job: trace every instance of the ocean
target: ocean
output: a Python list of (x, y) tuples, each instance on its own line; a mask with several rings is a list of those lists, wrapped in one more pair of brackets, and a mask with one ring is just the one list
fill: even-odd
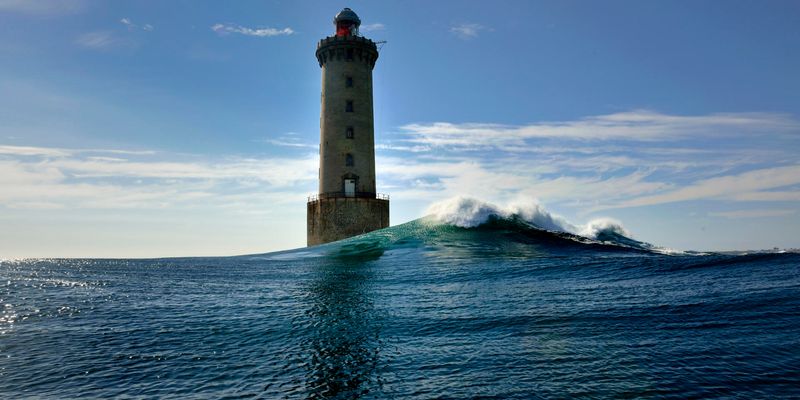
[(601, 232), (593, 238), (548, 230), (517, 217), (492, 215), (470, 226), (422, 219), (332, 244), (267, 254), (212, 258), (128, 259), (34, 259), (0, 261), (0, 399), (138, 398), (391, 399), (712, 398), (800, 398), (800, 255), (762, 253), (739, 255), (670, 252), (628, 238), (616, 230)]

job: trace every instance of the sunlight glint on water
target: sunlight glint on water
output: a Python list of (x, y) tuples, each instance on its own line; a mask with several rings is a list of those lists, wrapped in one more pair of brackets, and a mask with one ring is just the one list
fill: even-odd
[(538, 230), (520, 220), (494, 218), (473, 229), (417, 221), (342, 242), (309, 249), (243, 257), (142, 260), (50, 260), (2, 261), (0, 268), (0, 305), (0, 398), (151, 397), (368, 398), (532, 398), (572, 397), (683, 398), (784, 398), (800, 396), (800, 256), (793, 254), (670, 256), (653, 253), (648, 245), (621, 238), (623, 246)]

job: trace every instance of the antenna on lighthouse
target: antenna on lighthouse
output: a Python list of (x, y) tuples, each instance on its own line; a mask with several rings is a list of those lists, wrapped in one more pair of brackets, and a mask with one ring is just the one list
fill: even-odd
[(377, 41), (373, 42), (377, 45), (378, 45), (378, 51), (380, 51), (382, 49), (383, 45), (387, 43), (387, 41), (385, 40), (381, 41)]

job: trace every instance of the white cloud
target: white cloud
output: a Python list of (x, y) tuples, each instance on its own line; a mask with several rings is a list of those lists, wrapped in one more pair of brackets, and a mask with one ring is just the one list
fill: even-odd
[[(675, 154), (661, 154), (670, 151), (646, 146), (639, 154), (634, 146), (626, 153), (618, 153), (623, 146), (538, 147), (526, 144), (536, 155), (532, 157), (524, 153), (487, 151), (461, 151), (461, 147), (443, 149), (432, 144), (389, 145), (378, 146), (377, 170), (382, 190), (391, 189), (393, 197), (402, 199), (439, 198), (461, 195), (497, 201), (520, 197), (531, 198), (585, 210), (643, 206), (690, 200), (711, 199), (727, 201), (797, 201), (800, 196), (795, 186), (800, 184), (800, 164), (756, 168), (747, 166), (750, 160), (737, 158), (739, 153), (716, 154), (708, 150), (677, 147)], [(153, 204), (172, 201), (156, 193), (168, 193), (176, 199), (202, 195), (217, 198), (233, 188), (241, 195), (266, 186), (270, 190), (313, 191), (317, 177), (318, 155), (310, 154), (296, 158), (252, 158), (232, 157), (200, 160), (192, 156), (130, 150), (72, 149), (1, 145), (0, 159), (3, 163), (3, 185), (13, 185), (15, 190), (7, 190), (2, 204), (19, 206), (26, 203), (60, 204), (70, 199), (84, 199), (64, 205), (108, 204), (108, 194), (131, 189), (140, 195), (125, 204)], [(305, 142), (296, 135), (287, 134), (267, 141), (275, 145), (316, 149), (315, 144)], [(752, 116), (692, 117), (707, 121), (750, 125)], [(686, 120), (669, 116), (643, 118), (613, 116), (597, 117), (591, 120), (671, 120), (686, 125)], [(762, 122), (781, 125), (766, 117)], [(88, 201), (95, 192), (101, 199)], [(753, 163), (765, 163), (759, 157)], [(401, 153), (417, 154), (411, 158)]]
[(411, 158), (380, 157), (377, 161), (377, 174), (383, 182), (391, 182), (391, 197), (412, 200), (423, 198), (431, 200), (459, 196), (474, 197), (490, 201), (502, 202), (511, 199), (524, 199), (537, 198), (547, 202), (576, 207), (587, 212), (600, 204), (616, 203), (638, 196), (661, 192), (674, 188), (673, 184), (656, 180), (650, 181), (651, 172), (636, 170), (617, 176), (603, 176), (595, 174), (588, 176), (568, 176), (574, 172), (566, 169), (560, 171), (563, 175), (549, 177), (544, 175), (552, 172), (547, 166), (523, 160), (516, 160), (495, 164), (479, 160), (429, 161)]
[(413, 146), (397, 145), (392, 144), (388, 142), (383, 143), (379, 143), (375, 145), (375, 149), (378, 150), (404, 151), (414, 153), (427, 152), (431, 150), (431, 147), (427, 146), (423, 146), (417, 145)]
[(109, 149), (70, 149), (47, 147), (0, 145), (0, 155), (33, 156), (65, 157), (81, 153), (104, 153), (113, 154), (136, 155), (154, 155), (158, 153), (151, 150), (131, 150)]
[(492, 29), (482, 25), (474, 23), (464, 23), (456, 25), (450, 27), (450, 32), (454, 34), (458, 37), (462, 39), (470, 39), (478, 37), (481, 32), (486, 31), (492, 31)]
[(800, 190), (794, 190), (792, 191), (773, 191), (751, 192), (743, 193), (735, 195), (734, 199), (738, 201), (782, 201), (787, 202), (792, 201), (796, 201), (800, 202)]
[(630, 207), (651, 205), (682, 201), (716, 198), (731, 200), (738, 200), (744, 193), (752, 196), (753, 192), (775, 189), (793, 185), (800, 184), (800, 165), (786, 166), (754, 170), (734, 175), (729, 175), (700, 180), (684, 187), (664, 193), (635, 198), (619, 203), (613, 207)]
[(139, 155), (154, 155), (159, 152), (152, 150), (131, 150), (109, 149), (88, 149), (66, 150), (62, 149), (62, 150), (71, 152), (92, 153), (105, 153), (116, 154)]
[(384, 177), (397, 189), (394, 195), (412, 199), (426, 196), (423, 191), (438, 196), (445, 193), (475, 197), (502, 202), (506, 198), (515, 196), (532, 197), (574, 209), (580, 214), (604, 209), (642, 206), (694, 200), (739, 201), (797, 201), (800, 195), (796, 188), (788, 189), (800, 174), (796, 155), (800, 130), (800, 122), (782, 114), (752, 113), (678, 116), (640, 110), (583, 118), (572, 121), (550, 122), (523, 125), (434, 123), (404, 125), (393, 139), (375, 147), (386, 155), (378, 162), (379, 176)]
[(530, 139), (553, 138), (579, 140), (619, 140), (642, 141), (673, 140), (689, 138), (698, 138), (763, 135), (777, 135), (800, 132), (800, 122), (782, 114), (759, 113), (715, 114), (703, 116), (681, 116), (669, 115), (643, 110), (636, 110), (612, 114), (589, 117), (574, 121), (550, 122), (531, 124), (521, 126), (483, 123), (459, 123), (438, 122), (426, 124), (409, 124), (401, 127), (402, 131), (409, 136), (410, 142), (431, 146), (443, 146), (481, 148), (490, 147), (508, 149), (518, 147)]
[(108, 31), (97, 31), (95, 32), (91, 32), (80, 35), (75, 41), (75, 43), (83, 47), (95, 49), (103, 49), (112, 47), (123, 43), (123, 41), (112, 33)]
[[(305, 186), (313, 187), (317, 176), (318, 157), (314, 154), (296, 158), (247, 158), (233, 157), (215, 162), (186, 160), (182, 161), (165, 161), (153, 158), (154, 153), (132, 151), (74, 150), (13, 146), (1, 146), (0, 154), (0, 207), (19, 208), (156, 208), (171, 207), (203, 199), (204, 203), (223, 204), (223, 199), (235, 194), (241, 201), (254, 191), (293, 193), (292, 197), (281, 201), (302, 201), (308, 191)], [(122, 153), (139, 159), (135, 160), (114, 156)], [(170, 158), (186, 157), (172, 154)]]
[(301, 148), (318, 149), (318, 144), (305, 142), (297, 137), (297, 134), (293, 132), (290, 132), (273, 139), (272, 138), (268, 139), (258, 140), (261, 142), (268, 143), (276, 146)]
[(411, 198), (422, 196), (421, 191), (478, 197), (498, 201), (511, 196), (533, 197), (577, 209), (579, 213), (589, 213), (604, 209), (646, 206), (682, 201), (706, 200), (723, 201), (799, 201), (800, 193), (794, 186), (800, 185), (800, 161), (796, 156), (800, 123), (787, 115), (764, 113), (715, 114), (695, 116), (676, 116), (647, 111), (632, 111), (559, 122), (522, 125), (433, 123), (404, 125), (399, 133), (400, 138), (377, 148), (399, 152), (422, 152), (413, 157), (389, 157), (378, 163), (379, 176), (387, 175), (403, 197)]
[(374, 23), (372, 24), (362, 25), (359, 29), (360, 31), (367, 32), (384, 30), (386, 26), (382, 23)]
[(565, 205), (582, 208), (581, 212), (588, 212), (603, 204), (612, 204), (630, 199), (631, 197), (660, 192), (672, 188), (674, 184), (657, 180), (651, 180), (651, 174), (645, 171), (635, 171), (624, 175), (602, 177), (604, 176), (560, 176), (553, 178), (539, 177), (520, 190), (522, 195), (546, 199), (550, 202), (559, 202)]
[(131, 19), (127, 18), (123, 17), (125, 18), (121, 18), (119, 22), (128, 27), (129, 30), (135, 30), (140, 29), (146, 31), (153, 31), (154, 29), (153, 25), (147, 24), (141, 25), (141, 26), (134, 23)]
[[(800, 199), (800, 160), (797, 156), (797, 122), (785, 116), (774, 114), (716, 114), (701, 116), (675, 116), (649, 112), (628, 112), (561, 122), (523, 125), (454, 124), (405, 128), (388, 141), (376, 146), (378, 190), (389, 193), (396, 202), (395, 222), (414, 218), (412, 206), (421, 212), (429, 202), (461, 195), (497, 203), (539, 200), (571, 218), (591, 215), (600, 210), (657, 205), (682, 201), (711, 201), (727, 210), (732, 203), (747, 209), (773, 210), (758, 202), (782, 202), (780, 210), (794, 210)], [(123, 209), (180, 211), (202, 206), (204, 215), (265, 215), (282, 208), (302, 211), (305, 195), (316, 190), (318, 173), (316, 146), (300, 134), (287, 133), (263, 141), (280, 146), (315, 149), (299, 157), (266, 157), (204, 156), (139, 150), (74, 149), (0, 145), (0, 207), (43, 210), (54, 208), (92, 210)], [(724, 211), (713, 216), (742, 219), (755, 213)], [(698, 212), (708, 214), (708, 207)], [(618, 127), (624, 134), (614, 132)]]
[(12, 12), (31, 15), (48, 16), (55, 16), (67, 14), (71, 14), (83, 11), (86, 7), (86, 0), (0, 0), (0, 12)]
[(30, 156), (44, 156), (63, 157), (72, 153), (68, 150), (53, 148), (48, 148), (24, 146), (18, 146), (0, 145), (0, 155), (4, 154), (7, 155)]
[(309, 148), (314, 148), (314, 149), (318, 148), (318, 145), (314, 144), (301, 142), (297, 141), (282, 140), (278, 139), (268, 139), (263, 142), (268, 143), (278, 146), (286, 147)]
[[(98, 50), (105, 50), (113, 48), (126, 47), (134, 47), (138, 44), (131, 36), (131, 34), (121, 36), (118, 34), (108, 30), (89, 32), (79, 35), (74, 42), (78, 45), (86, 48)], [(140, 25), (136, 24), (129, 18), (122, 18), (118, 21), (127, 27), (128, 31), (142, 30), (149, 32), (155, 28), (150, 24)]]
[(291, 28), (287, 27), (282, 29), (270, 28), (249, 28), (238, 25), (228, 25), (219, 23), (212, 26), (211, 30), (221, 35), (225, 35), (235, 33), (248, 36), (265, 37), (269, 37), (291, 35), (295, 33)]
[(707, 215), (732, 219), (753, 218), (774, 217), (781, 217), (795, 214), (797, 210), (791, 209), (749, 209), (747, 210), (740, 210), (720, 212), (711, 212)]
[(78, 178), (93, 178), (116, 177), (169, 179), (202, 179), (219, 180), (232, 179), (261, 181), (267, 184), (284, 186), (303, 180), (316, 179), (316, 157), (308, 156), (303, 158), (293, 159), (232, 159), (216, 163), (155, 161), (133, 161), (116, 159), (112, 162), (104, 158), (50, 160), (46, 164), (67, 172)]
[(287, 147), (297, 147), (307, 149), (315, 149), (319, 147), (315, 144), (284, 140), (274, 139), (268, 139), (263, 142), (268, 143), (276, 146)]

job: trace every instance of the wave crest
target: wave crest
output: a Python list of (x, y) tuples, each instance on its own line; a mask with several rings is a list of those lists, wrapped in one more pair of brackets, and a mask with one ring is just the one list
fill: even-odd
[(569, 222), (565, 219), (548, 211), (541, 205), (535, 202), (523, 203), (514, 203), (506, 207), (501, 207), (491, 203), (472, 198), (459, 196), (434, 203), (428, 207), (427, 212), (437, 222), (464, 228), (474, 228), (486, 223), (493, 217), (497, 218), (508, 219), (518, 218), (540, 229), (577, 235), (594, 240), (606, 240), (621, 237), (632, 240), (632, 235), (620, 222), (610, 218), (600, 218), (592, 220), (584, 225), (576, 225)]
[(632, 234), (618, 221), (610, 218), (598, 218), (591, 221), (584, 226), (583, 227), (578, 234), (582, 236), (594, 239), (598, 239), (604, 235), (619, 235), (628, 238), (632, 238)]

